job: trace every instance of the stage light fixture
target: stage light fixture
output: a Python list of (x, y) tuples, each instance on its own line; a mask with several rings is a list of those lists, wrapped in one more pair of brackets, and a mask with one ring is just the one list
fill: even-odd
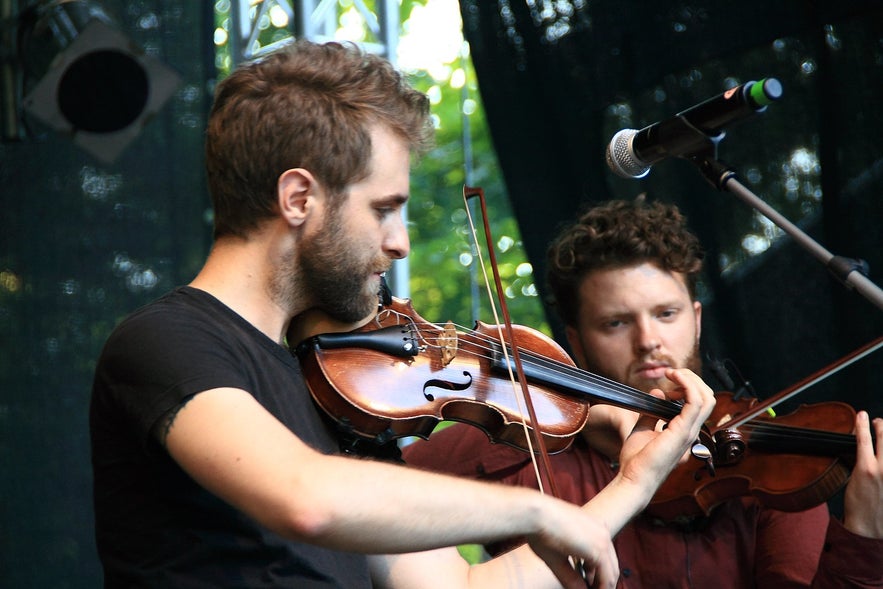
[(171, 96), (180, 83), (179, 74), (147, 54), (124, 35), (96, 0), (41, 0), (22, 11), (18, 19), (17, 52), (22, 74), (22, 105), (25, 112), (55, 131), (70, 136), (76, 144), (103, 162), (112, 163)]

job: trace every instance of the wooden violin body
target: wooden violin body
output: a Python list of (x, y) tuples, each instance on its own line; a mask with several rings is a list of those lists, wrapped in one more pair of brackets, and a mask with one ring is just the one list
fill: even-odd
[(855, 411), (850, 405), (840, 402), (828, 402), (801, 406), (790, 414), (774, 417), (765, 414), (742, 425), (737, 431), (727, 430), (714, 431), (714, 425), (726, 422), (751, 408), (757, 399), (734, 400), (730, 393), (718, 393), (716, 405), (709, 422), (714, 442), (714, 471), (692, 460), (678, 466), (658, 490), (646, 512), (668, 522), (685, 516), (706, 515), (718, 504), (735, 497), (754, 496), (765, 506), (784, 511), (802, 511), (825, 502), (841, 489), (848, 480), (856, 449), (855, 437), (852, 433), (854, 427)]
[[(413, 436), (427, 438), (442, 419), (466, 422), (482, 429), (494, 440), (526, 450), (530, 447), (523, 422), (524, 411), (518, 400), (519, 394), (509, 377), (505, 354), (496, 328), (479, 322), (473, 331), (465, 333), (430, 323), (416, 313), (408, 300), (394, 298), (372, 321), (354, 332), (343, 334), (322, 334), (310, 337), (296, 347), (307, 382), (315, 401), (343, 427), (361, 436), (382, 443), (394, 438)], [(588, 405), (550, 387), (529, 384), (539, 427), (529, 424), (529, 428), (540, 431), (551, 453), (567, 448), (588, 419)], [(574, 363), (562, 348), (540, 332), (519, 325), (514, 332), (517, 346), (570, 366)]]

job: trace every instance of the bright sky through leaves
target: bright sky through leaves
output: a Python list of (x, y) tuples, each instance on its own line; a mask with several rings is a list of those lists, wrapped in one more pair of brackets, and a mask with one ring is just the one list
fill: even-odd
[(457, 0), (428, 0), (425, 6), (415, 6), (411, 13), (399, 42), (398, 55), (398, 65), (407, 70), (425, 70), (436, 80), (447, 80), (451, 73), (448, 65), (458, 59), (463, 46), (462, 28), (458, 4)]

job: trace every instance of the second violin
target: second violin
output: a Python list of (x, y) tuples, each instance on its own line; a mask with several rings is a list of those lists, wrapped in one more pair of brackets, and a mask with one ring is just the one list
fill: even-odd
[[(773, 417), (765, 415), (749, 421), (737, 429), (721, 429), (713, 433), (714, 445), (713, 470), (692, 461), (682, 464), (674, 470), (656, 493), (647, 512), (664, 520), (675, 520), (685, 516), (708, 515), (715, 506), (733, 497), (754, 496), (765, 506), (784, 511), (801, 511), (826, 502), (846, 484), (855, 455), (856, 441), (853, 432), (855, 409), (843, 402), (826, 402), (801, 406), (790, 414)], [(756, 402), (753, 398), (734, 400), (733, 395), (725, 392), (716, 394), (717, 401), (710, 423), (721, 424), (751, 409)]]

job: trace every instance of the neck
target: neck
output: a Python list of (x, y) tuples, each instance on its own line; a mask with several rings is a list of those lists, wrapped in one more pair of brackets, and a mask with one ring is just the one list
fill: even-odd
[(282, 343), (291, 317), (304, 309), (298, 308), (289, 308), (273, 298), (270, 284), (276, 265), (272, 249), (261, 238), (246, 239), (227, 237), (216, 242), (203, 267), (190, 286), (207, 292), (222, 302), (274, 341)]

